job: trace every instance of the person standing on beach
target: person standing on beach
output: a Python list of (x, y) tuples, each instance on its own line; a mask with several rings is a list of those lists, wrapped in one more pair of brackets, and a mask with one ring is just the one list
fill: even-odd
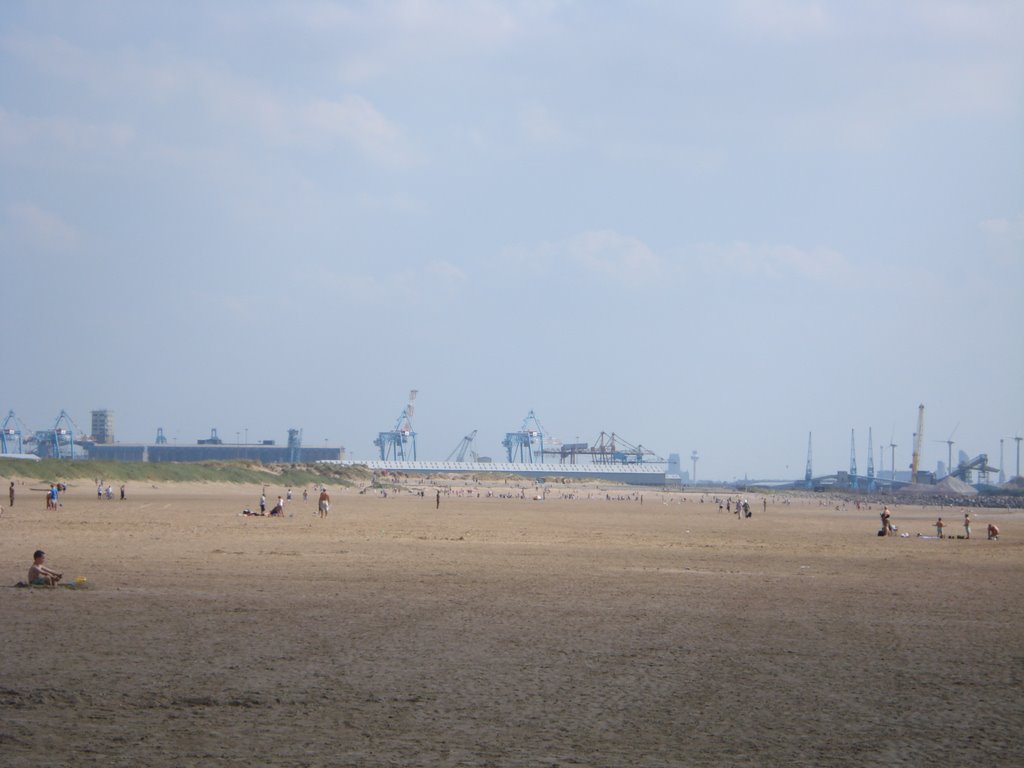
[(971, 529), (971, 522), (969, 513), (965, 512), (964, 517), (963, 526), (965, 531), (965, 535), (966, 539), (970, 539)]
[(881, 515), (882, 528), (886, 535), (891, 535), (893, 531), (891, 520), (891, 514), (887, 506), (884, 506)]
[(943, 533), (944, 525), (943, 521), (941, 517), (936, 520), (935, 526), (938, 538), (943, 539), (944, 537)]
[(120, 500), (123, 500), (122, 501), (126, 499), (125, 486), (126, 485), (122, 484), (120, 486)]
[(319, 496), (318, 503), (318, 514), (320, 518), (326, 518), (329, 511), (330, 503), (330, 498), (326, 488), (323, 488)]
[(440, 501), (440, 492), (441, 491), (437, 490), (436, 497), (436, 505), (435, 509), (439, 509)]
[(10, 484), (9, 493), (9, 506), (13, 508), (15, 500), (15, 484), (13, 479)]
[(259, 502), (260, 508), (261, 513), (265, 513), (266, 509), (266, 500), (265, 493), (261, 493)]

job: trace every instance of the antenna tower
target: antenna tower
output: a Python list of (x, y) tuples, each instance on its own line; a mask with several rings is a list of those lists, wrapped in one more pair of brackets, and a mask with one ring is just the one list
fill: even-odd
[[(875, 475), (875, 471), (873, 457), (873, 441), (872, 430), (869, 426), (868, 443), (868, 451), (867, 470), (866, 470), (869, 481), (874, 481)], [(873, 482), (870, 482), (869, 485), (873, 485)]]
[(899, 446), (894, 442), (894, 427), (890, 438), (890, 442), (889, 446), (891, 450), (891, 479), (894, 483), (896, 478), (895, 455), (895, 448)]
[(808, 438), (807, 459), (804, 479), (807, 487), (810, 487), (812, 483), (812, 433), (809, 431)]
[(850, 482), (852, 488), (858, 488), (857, 475), (857, 471), (855, 449), (855, 433), (854, 429), (851, 429), (851, 442), (850, 465)]

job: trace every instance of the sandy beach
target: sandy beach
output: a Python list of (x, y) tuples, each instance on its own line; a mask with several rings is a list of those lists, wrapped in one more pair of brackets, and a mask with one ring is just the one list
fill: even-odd
[[(628, 488), (557, 486), (535, 501), (536, 485), (516, 489), (501, 483), (441, 495), (439, 510), (433, 484), (383, 496), (331, 487), (332, 510), (323, 520), (299, 487), (283, 518), (247, 518), (238, 512), (258, 508), (259, 486), (212, 484), (129, 485), (125, 501), (99, 499), (88, 481), (69, 486), (57, 511), (44, 510), (42, 484), (19, 480), (17, 503), (0, 517), (1, 613), (5, 644), (0, 669), (0, 753), (6, 766), (915, 766), (1024, 765), (1024, 512), (975, 508), (972, 540), (928, 538), (940, 513), (951, 535), (963, 534), (959, 507), (895, 506), (893, 520), (905, 537), (877, 537), (879, 507), (806, 497), (748, 495), (754, 514), (749, 520), (719, 511), (713, 493), (672, 494)], [(87, 577), (88, 589), (16, 588), (38, 547), (67, 579)], [(1000, 526), (1001, 541), (985, 540), (987, 522)], [(267, 488), (270, 505), (286, 488)]]

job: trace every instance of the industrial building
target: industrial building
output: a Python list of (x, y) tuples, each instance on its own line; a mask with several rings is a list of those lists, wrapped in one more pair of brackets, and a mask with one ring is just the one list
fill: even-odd
[(112, 444), (115, 442), (114, 433), (114, 412), (107, 410), (95, 410), (91, 412), (92, 422), (92, 427), (91, 431), (92, 439), (95, 443), (104, 444)]
[(311, 463), (319, 461), (337, 461), (345, 459), (344, 447), (313, 447), (270, 444), (264, 442), (256, 444), (205, 443), (192, 445), (158, 444), (137, 444), (119, 443), (113, 444), (81, 443), (89, 459), (96, 460), (142, 462), (256, 461), (265, 464), (282, 464)]
[(265, 440), (254, 443), (226, 443), (218, 437), (216, 429), (211, 430), (211, 437), (197, 440), (195, 444), (172, 444), (167, 441), (162, 428), (158, 429), (155, 442), (151, 444), (135, 443), (119, 443), (114, 440), (114, 411), (102, 409), (91, 412), (92, 424), (91, 434), (86, 436), (63, 409), (51, 428), (31, 431), (19, 420), (12, 409), (0, 425), (0, 455), (14, 457), (105, 460), (110, 461), (143, 462), (253, 461), (266, 464), (309, 463), (320, 461), (337, 461), (345, 459), (345, 448), (338, 446), (307, 447), (302, 445), (302, 429), (289, 429), (286, 445), (279, 445), (273, 440)]

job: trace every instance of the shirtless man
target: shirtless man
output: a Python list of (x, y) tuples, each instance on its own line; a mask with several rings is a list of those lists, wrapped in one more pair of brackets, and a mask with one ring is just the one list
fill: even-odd
[(320, 518), (326, 518), (329, 511), (330, 502), (330, 498), (326, 488), (323, 488), (319, 496), (318, 503), (318, 513)]
[(41, 550), (36, 550), (33, 556), (34, 562), (30, 567), (28, 573), (28, 583), (33, 586), (54, 586), (62, 579), (62, 574), (52, 570), (44, 565), (46, 554)]

